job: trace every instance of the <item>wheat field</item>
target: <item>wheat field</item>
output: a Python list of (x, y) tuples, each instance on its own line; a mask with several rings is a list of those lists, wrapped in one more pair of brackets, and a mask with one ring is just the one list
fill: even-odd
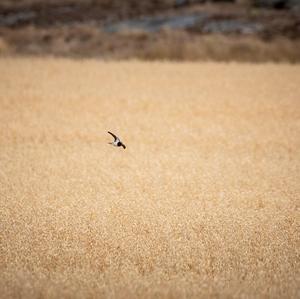
[[(94, 60), (75, 60), (48, 58), (1, 58), (0, 66), (0, 298), (300, 298), (300, 246), (299, 219), (300, 173), (300, 66), (284, 64), (246, 64), (146, 62), (106, 62)], [(108, 129), (116, 133), (127, 146), (126, 150), (109, 145), (111, 138), (107, 133)]]

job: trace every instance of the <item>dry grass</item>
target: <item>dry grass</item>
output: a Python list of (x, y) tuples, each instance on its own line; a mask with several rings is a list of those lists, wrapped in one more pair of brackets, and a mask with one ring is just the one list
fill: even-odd
[(251, 36), (245, 36), (241, 37), (233, 36), (227, 36), (215, 34), (211, 35), (196, 36), (190, 37), (186, 32), (164, 32), (161, 36), (146, 44), (146, 47), (138, 49), (135, 53), (130, 53), (131, 56), (136, 55), (136, 57), (148, 60), (154, 60), (165, 59), (179, 61), (195, 61), (242, 62), (289, 62), (296, 63), (300, 61), (300, 40), (292, 41), (283, 37), (274, 39), (268, 42), (262, 40), (257, 37)]
[(62, 26), (50, 29), (41, 29), (31, 26), (15, 30), (7, 29), (0, 30), (0, 36), (3, 35), (2, 39), (6, 46), (2, 52), (0, 42), (0, 56), (15, 55), (33, 55), (81, 58), (88, 57), (107, 59), (117, 59), (121, 60), (130, 59), (155, 60), (187, 61), (254, 62), (290, 62), (295, 63), (300, 62), (300, 39), (291, 40), (285, 37), (277, 37), (269, 41), (265, 41), (256, 36), (227, 36), (215, 34), (209, 35), (203, 35), (191, 34), (185, 31), (164, 30), (155, 34), (151, 34), (141, 31), (125, 30), (115, 34), (106, 34), (94, 25), (79, 25), (73, 26)]
[[(78, 61), (50, 59), (1, 59), (0, 90), (0, 269), (0, 293), (2, 298), (225, 298), (296, 298), (299, 294), (299, 237), (300, 155), (300, 70), (299, 66), (264, 64), (260, 65), (240, 64), (143, 63), (139, 62), (107, 63), (94, 60)], [(119, 134), (128, 147), (125, 151), (108, 145), (108, 129)]]

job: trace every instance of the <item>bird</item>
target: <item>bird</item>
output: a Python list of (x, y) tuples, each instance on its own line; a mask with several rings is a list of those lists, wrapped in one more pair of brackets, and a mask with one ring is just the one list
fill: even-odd
[(126, 148), (126, 147), (116, 135), (108, 131), (109, 134), (113, 136), (114, 140), (113, 142), (109, 142), (109, 144), (113, 144), (111, 145), (118, 147), (122, 146), (125, 150)]

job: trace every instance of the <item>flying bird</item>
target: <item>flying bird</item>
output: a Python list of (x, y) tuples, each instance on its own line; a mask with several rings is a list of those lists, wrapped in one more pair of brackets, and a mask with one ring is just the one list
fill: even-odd
[(108, 131), (109, 134), (113, 136), (114, 140), (113, 142), (109, 142), (109, 144), (113, 144), (111, 145), (118, 147), (122, 146), (125, 150), (126, 148), (126, 147), (117, 136), (112, 133)]

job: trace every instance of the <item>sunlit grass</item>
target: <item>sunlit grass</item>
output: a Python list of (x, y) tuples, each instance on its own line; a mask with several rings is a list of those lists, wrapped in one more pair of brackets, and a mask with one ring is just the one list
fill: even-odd
[[(243, 297), (296, 298), (299, 293), (299, 255), (300, 137), (300, 66), (264, 64), (146, 63), (137, 62), (107, 63), (90, 60), (27, 59), (0, 59), (0, 293), (3, 298), (172, 298)], [(127, 146), (126, 150), (110, 146), (107, 130), (117, 133)]]

